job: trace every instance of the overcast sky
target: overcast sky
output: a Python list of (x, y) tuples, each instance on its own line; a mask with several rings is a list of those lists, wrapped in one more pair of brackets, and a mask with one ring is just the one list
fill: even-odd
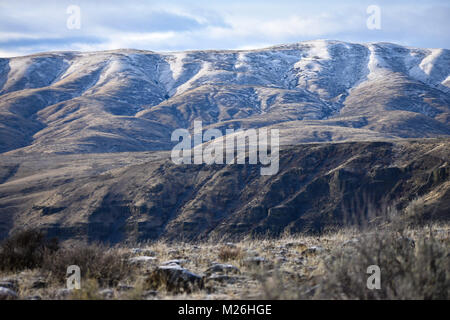
[[(155, 0), (146, 1), (130, 0), (114, 1), (70, 0), (36, 0), (32, 1), (12, 0), (0, 0), (0, 56), (14, 56), (38, 52), (68, 50), (87, 51), (129, 48), (159, 51), (175, 51), (193, 49), (231, 49), (256, 48), (315, 39), (334, 39), (353, 42), (364, 42), (383, 41), (418, 47), (450, 48), (450, 0), (417, 1), (413, 0), (388, 1), (278, 0), (269, 1), (257, 0), (191, 0), (187, 1)], [(370, 15), (366, 9), (371, 5), (377, 5), (380, 10), (380, 29), (369, 29), (366, 22)], [(67, 11), (75, 5), (80, 9), (79, 20), (76, 11)]]

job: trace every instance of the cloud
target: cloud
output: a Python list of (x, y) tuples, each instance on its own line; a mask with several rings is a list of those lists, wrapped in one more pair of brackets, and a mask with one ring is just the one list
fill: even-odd
[[(317, 0), (310, 2), (289, 0), (265, 1), (248, 0), (244, 2), (235, 0), (219, 1), (201, 0), (185, 2), (180, 0), (167, 1), (155, 0), (151, 2), (137, 0), (117, 1), (59, 1), (41, 0), (38, 5), (33, 1), (0, 3), (0, 55), (23, 54), (51, 50), (105, 50), (123, 48), (144, 49), (158, 51), (171, 51), (195, 49), (225, 49), (250, 48), (315, 39), (335, 39), (356, 42), (387, 41), (413, 46), (449, 48), (450, 4), (444, 1), (432, 0), (426, 3), (418, 1), (401, 1), (394, 4), (388, 1), (379, 0), (382, 14), (382, 30), (368, 30), (366, 26), (366, 8), (372, 1), (348, 1)], [(81, 30), (66, 29), (66, 7), (77, 2), (81, 9)]]
[(70, 45), (83, 43), (90, 44), (99, 44), (106, 43), (107, 39), (94, 36), (76, 36), (74, 37), (52, 38), (16, 38), (5, 40), (0, 40), (0, 47), (5, 48), (27, 47), (31, 47), (43, 45), (50, 47), (66, 46)]
[(185, 14), (174, 13), (161, 10), (155, 11), (151, 11), (137, 10), (133, 9), (124, 14), (119, 13), (114, 10), (107, 10), (95, 15), (89, 12), (86, 18), (88, 22), (88, 28), (91, 26), (95, 28), (100, 26), (105, 29), (118, 30), (125, 32), (156, 32), (179, 31), (188, 31), (201, 29), (211, 25), (215, 25), (226, 26), (223, 20), (219, 20), (215, 16), (213, 21), (207, 17), (196, 17)]

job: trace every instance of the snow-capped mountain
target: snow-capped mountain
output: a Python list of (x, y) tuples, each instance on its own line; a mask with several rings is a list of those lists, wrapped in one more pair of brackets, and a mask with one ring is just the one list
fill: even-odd
[[(68, 239), (115, 242), (155, 239), (230, 239), (251, 234), (278, 235), (283, 232), (318, 231), (323, 227), (339, 225), (348, 213), (358, 215), (373, 204), (378, 209), (383, 205), (404, 209), (416, 198), (423, 202), (424, 215), (448, 221), (450, 185), (450, 51), (445, 49), (419, 49), (384, 43), (356, 44), (333, 41), (311, 41), (256, 50), (232, 51), (194, 51), (173, 53), (127, 50), (85, 53), (71, 52), (46, 53), (0, 60), (0, 240), (14, 229), (30, 226), (46, 230), (48, 235)], [(203, 120), (203, 128), (279, 128), (281, 142), (279, 172), (271, 176), (261, 176), (259, 165), (176, 165), (170, 160), (171, 132), (178, 128), (192, 128), (195, 120)], [(340, 143), (306, 143), (306, 142), (360, 141)], [(399, 139), (443, 137), (438, 139)]]
[(194, 120), (202, 120), (205, 127), (230, 128), (270, 127), (279, 128), (282, 144), (295, 144), (303, 142), (385, 139), (450, 136), (450, 51), (446, 49), (418, 49), (387, 43), (358, 44), (335, 41), (317, 40), (256, 50), (228, 51), (192, 51), (172, 53), (157, 53), (149, 51), (123, 50), (84, 53), (74, 52), (58, 52), (0, 59), (0, 152), (13, 150), (61, 153), (161, 150), (170, 148), (170, 133), (177, 128), (191, 128)]

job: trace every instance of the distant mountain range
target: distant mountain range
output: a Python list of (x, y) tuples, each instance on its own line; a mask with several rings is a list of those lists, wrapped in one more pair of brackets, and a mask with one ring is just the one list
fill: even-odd
[[(0, 59), (0, 240), (14, 230), (26, 227), (39, 227), (62, 239), (95, 240), (115, 242), (165, 238), (187, 240), (213, 238), (217, 239), (302, 231), (315, 232), (342, 225), (346, 219), (360, 219), (371, 210), (376, 211), (389, 206), (402, 210), (419, 204), (424, 217), (450, 220), (450, 51), (446, 49), (418, 49), (387, 43), (359, 44), (320, 40), (253, 50), (231, 51), (194, 51), (171, 53), (131, 50), (121, 50), (85, 53), (75, 52), (58, 52)], [(176, 165), (170, 161), (171, 133), (178, 128), (192, 129), (195, 120), (202, 120), (204, 129), (279, 128), (281, 145), (279, 172), (272, 176), (260, 176), (260, 165)]]
[(123, 50), (86, 53), (72, 52), (46, 53), (14, 58), (0, 59), (0, 152), (16, 150), (23, 152), (68, 153), (84, 153), (163, 150), (171, 148), (170, 135), (175, 128), (191, 128), (194, 120), (202, 120), (205, 127), (228, 128), (252, 128), (261, 127), (280, 128), (281, 144), (294, 144), (308, 142), (348, 141), (450, 136), (450, 51), (446, 49), (418, 49), (387, 43), (360, 44), (317, 40), (256, 50), (232, 51), (192, 51), (173, 53), (157, 53), (149, 51)]

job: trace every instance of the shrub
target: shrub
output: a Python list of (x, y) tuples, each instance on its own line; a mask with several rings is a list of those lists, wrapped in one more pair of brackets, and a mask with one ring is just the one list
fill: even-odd
[(82, 286), (80, 290), (74, 290), (71, 294), (69, 298), (72, 300), (102, 300), (103, 298), (99, 293), (99, 287), (98, 282), (94, 279), (86, 279), (88, 280), (84, 281)]
[(225, 245), (219, 249), (218, 256), (220, 260), (225, 261), (236, 260), (242, 257), (242, 250), (238, 247), (237, 247)]
[(58, 281), (65, 282), (67, 267), (71, 265), (76, 265), (80, 267), (81, 271), (81, 275), (83, 279), (95, 279), (100, 286), (115, 286), (122, 279), (131, 273), (131, 267), (123, 255), (118, 254), (114, 249), (110, 249), (102, 245), (94, 244), (90, 245), (79, 245), (69, 248), (65, 248), (51, 254), (46, 255), (42, 268), (49, 272)]
[[(432, 233), (428, 236), (423, 235), (415, 242), (400, 233), (390, 230), (386, 230), (382, 232), (374, 232), (362, 237), (354, 247), (337, 249), (328, 261), (326, 275), (321, 284), (317, 298), (344, 299), (448, 299), (450, 287), (450, 252), (448, 246), (434, 238)], [(381, 289), (367, 289), (366, 281), (369, 276), (366, 272), (369, 265), (378, 265), (381, 270)]]
[(45, 255), (57, 251), (59, 246), (57, 238), (47, 239), (44, 232), (36, 230), (30, 229), (17, 232), (2, 242), (0, 246), (0, 269), (4, 271), (18, 271), (28, 269), (37, 268), (41, 266)]

